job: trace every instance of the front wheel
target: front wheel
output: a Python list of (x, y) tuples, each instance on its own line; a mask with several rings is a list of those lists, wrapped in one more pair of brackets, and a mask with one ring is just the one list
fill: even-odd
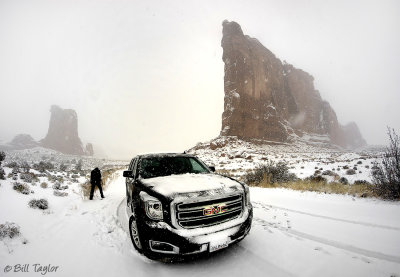
[(129, 222), (129, 229), (131, 240), (135, 249), (140, 253), (144, 252), (143, 251), (143, 247), (142, 246), (136, 221), (134, 217), (135, 216), (131, 216)]

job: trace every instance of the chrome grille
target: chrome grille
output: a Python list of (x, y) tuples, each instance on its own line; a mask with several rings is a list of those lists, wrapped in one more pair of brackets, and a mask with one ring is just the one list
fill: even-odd
[(188, 203), (180, 203), (176, 205), (176, 219), (179, 226), (186, 228), (206, 227), (222, 223), (233, 219), (239, 217), (243, 209), (243, 195), (240, 194), (227, 197)]

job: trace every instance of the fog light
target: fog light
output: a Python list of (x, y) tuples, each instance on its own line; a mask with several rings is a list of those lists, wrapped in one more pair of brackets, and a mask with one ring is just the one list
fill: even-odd
[(164, 253), (175, 254), (179, 254), (179, 247), (173, 245), (169, 243), (163, 242), (149, 240), (150, 248), (150, 249), (155, 252)]

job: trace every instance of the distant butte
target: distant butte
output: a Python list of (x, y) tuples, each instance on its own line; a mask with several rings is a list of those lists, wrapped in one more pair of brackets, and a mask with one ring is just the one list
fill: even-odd
[(290, 142), (293, 138), (311, 134), (325, 135), (330, 138), (331, 143), (346, 148), (356, 148), (366, 144), (356, 124), (352, 122), (344, 126), (339, 123), (335, 112), (327, 101), (322, 100), (319, 92), (314, 88), (314, 78), (306, 72), (280, 60), (269, 50), (262, 45), (259, 41), (244, 34), (239, 24), (235, 22), (225, 21), (223, 23), (223, 36), (221, 44), (223, 51), (223, 62), (225, 63), (224, 90), (225, 95), (221, 134), (223, 136), (236, 136), (242, 139), (260, 139), (281, 142)]
[(44, 147), (56, 150), (65, 154), (82, 155), (93, 155), (93, 146), (90, 144), (86, 145), (86, 149), (83, 148), (81, 140), (78, 134), (78, 121), (77, 114), (75, 110), (69, 109), (63, 109), (58, 106), (52, 105), (50, 110), (51, 114), (47, 136), (39, 143)]

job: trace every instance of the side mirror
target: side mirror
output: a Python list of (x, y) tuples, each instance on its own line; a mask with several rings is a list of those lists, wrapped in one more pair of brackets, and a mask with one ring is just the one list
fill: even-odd
[(216, 171), (215, 166), (209, 166), (209, 169), (213, 172), (215, 172)]
[(123, 177), (132, 178), (133, 172), (129, 170), (125, 171), (123, 171)]

